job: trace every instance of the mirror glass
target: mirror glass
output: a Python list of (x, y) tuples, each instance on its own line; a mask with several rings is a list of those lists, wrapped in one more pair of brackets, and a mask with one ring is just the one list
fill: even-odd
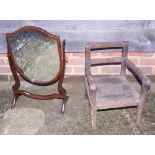
[(22, 32), (21, 32), (16, 35), (11, 37), (10, 40), (13, 56), (14, 59), (21, 72), (32, 81), (45, 82), (50, 81), (54, 78), (55, 78), (58, 73), (60, 69), (59, 53), (58, 50), (57, 41), (54, 39), (52, 39), (46, 35), (44, 33), (33, 30), (26, 30)]

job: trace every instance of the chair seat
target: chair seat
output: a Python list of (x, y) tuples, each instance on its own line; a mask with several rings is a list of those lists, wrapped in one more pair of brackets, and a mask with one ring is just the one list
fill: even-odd
[(140, 100), (140, 95), (135, 89), (128, 81), (125, 77), (119, 76), (111, 76), (107, 77), (93, 77), (95, 78), (96, 86), (97, 86), (96, 99), (97, 109), (103, 109), (116, 108), (123, 107), (136, 106), (139, 104)]

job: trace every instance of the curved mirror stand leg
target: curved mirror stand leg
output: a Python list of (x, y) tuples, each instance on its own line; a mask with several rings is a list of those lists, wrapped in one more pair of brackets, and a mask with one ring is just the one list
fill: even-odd
[(15, 105), (16, 107), (16, 102), (19, 96), (19, 95), (14, 94), (11, 104), (11, 109), (14, 109)]
[(16, 102), (19, 96), (20, 95), (16, 94), (16, 89), (17, 91), (20, 86), (20, 83), (19, 82), (17, 83), (12, 87), (13, 93), (14, 94), (13, 97), (11, 104), (11, 109), (14, 109), (15, 105), (16, 107)]
[(69, 96), (66, 96), (66, 94), (62, 102), (61, 111), (60, 113), (63, 115), (65, 110), (66, 103), (69, 98)]
[(58, 90), (59, 92), (63, 97), (62, 101), (63, 100), (62, 102), (61, 109), (60, 113), (63, 115), (65, 110), (65, 106), (67, 101), (69, 97), (66, 95), (66, 91), (63, 87), (62, 85), (64, 76), (64, 73), (63, 76), (59, 79), (58, 84)]

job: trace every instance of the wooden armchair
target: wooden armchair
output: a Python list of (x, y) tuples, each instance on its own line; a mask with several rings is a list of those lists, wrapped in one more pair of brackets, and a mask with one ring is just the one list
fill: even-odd
[[(85, 94), (88, 98), (90, 104), (91, 112), (92, 126), (95, 130), (96, 126), (96, 114), (98, 110), (107, 109), (117, 108), (128, 107), (137, 107), (137, 120), (136, 122), (139, 126), (140, 122), (143, 108), (145, 102), (145, 98), (150, 88), (150, 81), (148, 77), (144, 75), (142, 71), (138, 68), (127, 58), (128, 52), (128, 46), (127, 42), (107, 42), (103, 43), (90, 43), (86, 45), (85, 52), (85, 84), (86, 94)], [(121, 70), (120, 75), (116, 76), (109, 76), (97, 77), (91, 74), (91, 67), (102, 65), (116, 65), (118, 64), (122, 65), (121, 66)], [(106, 49), (120, 49), (122, 52), (122, 57), (106, 58), (91, 58), (91, 51), (105, 50)], [(134, 76), (137, 80), (141, 86), (141, 92), (140, 95), (128, 81), (126, 77), (126, 69), (128, 69)]]
[[(8, 58), (10, 66), (15, 82), (12, 88), (13, 92), (12, 108), (14, 108), (16, 104), (18, 97), (22, 95), (36, 99), (42, 100), (57, 99), (62, 99), (61, 113), (63, 114), (65, 109), (65, 105), (68, 98), (66, 90), (62, 86), (64, 76), (65, 68), (65, 39), (61, 45), (60, 37), (49, 33), (41, 28), (32, 26), (27, 26), (21, 28), (14, 32), (6, 34), (6, 38), (8, 51)], [(38, 94), (37, 92), (33, 93), (27, 91), (20, 88), (21, 80), (22, 79), (29, 83), (33, 85), (42, 86), (50, 86), (57, 83), (57, 89), (53, 91), (52, 88), (50, 94), (45, 95), (43, 94)]]

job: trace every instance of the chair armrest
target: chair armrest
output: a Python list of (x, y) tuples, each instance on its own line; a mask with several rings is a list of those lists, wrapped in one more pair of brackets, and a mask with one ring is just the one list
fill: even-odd
[(90, 90), (95, 91), (96, 91), (96, 85), (95, 81), (93, 77), (89, 71), (85, 71), (87, 72), (85, 73), (86, 77)]
[(132, 63), (128, 58), (124, 58), (124, 63), (128, 70), (137, 78), (141, 81), (141, 85), (147, 90), (151, 89), (150, 88), (150, 79), (145, 75), (144, 74), (141, 70)]

